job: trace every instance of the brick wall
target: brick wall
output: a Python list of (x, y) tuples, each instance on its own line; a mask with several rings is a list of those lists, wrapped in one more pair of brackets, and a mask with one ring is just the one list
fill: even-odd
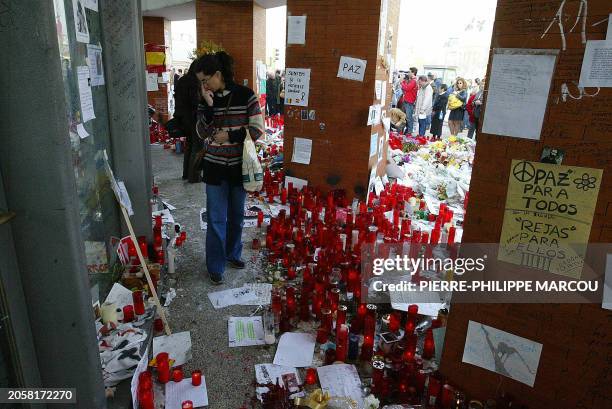
[[(304, 108), (285, 105), (285, 169), (294, 176), (308, 180), (310, 184), (325, 189), (345, 189), (350, 198), (358, 191), (367, 189), (370, 165), (374, 166), (376, 159), (369, 157), (370, 135), (375, 132), (383, 134), (381, 126), (375, 127), (366, 126), (369, 106), (375, 103), (375, 79), (386, 79), (387, 74), (377, 56), (378, 35), (381, 4), (380, 0), (351, 1), (347, 0), (332, 0), (324, 2), (315, 2), (307, 0), (287, 0), (287, 15), (307, 15), (306, 45), (288, 45), (286, 52), (286, 68), (311, 68), (309, 103), (308, 110), (316, 110), (316, 120), (301, 121), (300, 111)], [(337, 78), (340, 56), (350, 56), (368, 61), (363, 82), (353, 81)], [(291, 163), (294, 136), (312, 139), (313, 145), (310, 165)], [(399, 0), (389, 0), (390, 25), (395, 25), (393, 32), (397, 33), (397, 20), (399, 9)], [(328, 184), (330, 178), (339, 178), (338, 184)], [(325, 130), (320, 129), (320, 123), (325, 124)], [(387, 104), (390, 100), (390, 94), (388, 89)]]
[[(159, 45), (166, 45), (165, 34), (165, 29), (168, 30), (167, 21), (162, 17), (151, 17), (145, 16), (143, 19), (143, 26), (144, 42)], [(168, 85), (166, 84), (158, 83), (159, 91), (148, 91), (147, 94), (148, 103), (154, 107), (162, 115), (163, 121), (168, 121)]]
[(196, 9), (197, 45), (204, 41), (212, 41), (223, 46), (226, 51), (234, 58), (235, 66), (235, 79), (237, 83), (242, 84), (244, 79), (248, 79), (248, 86), (255, 89), (255, 59), (265, 60), (265, 10), (251, 1), (233, 1), (229, 2), (219, 1), (196, 0)]
[[(577, 409), (610, 407), (612, 400), (611, 376), (612, 354), (612, 312), (593, 304), (523, 304), (519, 305), (493, 304), (454, 304), (451, 308), (441, 369), (456, 384), (473, 396), (486, 399), (504, 391), (531, 408)], [(555, 72), (541, 139), (537, 141), (482, 134), (478, 138), (463, 242), (496, 243), (500, 237), (511, 159), (539, 160), (543, 146), (553, 146), (565, 150), (564, 164), (604, 169), (603, 177), (589, 242), (610, 242), (612, 235), (612, 116), (612, 89), (602, 89), (597, 96), (562, 102), (560, 92), (562, 82), (570, 85), (575, 96), (579, 91), (571, 84), (579, 78), (584, 48), (579, 30), (566, 34), (567, 50), (561, 50)], [(469, 319), (542, 343), (543, 348), (534, 388), (474, 366), (461, 363)], [(491, 47), (557, 49), (562, 47), (559, 26), (555, 23), (546, 37), (540, 38), (561, 5), (561, 0), (499, 0)], [(612, 6), (608, 0), (592, 0), (588, 3), (587, 40), (605, 39), (606, 24), (592, 25), (603, 20), (612, 12)], [(567, 2), (564, 12), (564, 23), (571, 28), (578, 14), (579, 2)], [(507, 275), (513, 276), (510, 264)], [(597, 90), (587, 89), (590, 94)]]

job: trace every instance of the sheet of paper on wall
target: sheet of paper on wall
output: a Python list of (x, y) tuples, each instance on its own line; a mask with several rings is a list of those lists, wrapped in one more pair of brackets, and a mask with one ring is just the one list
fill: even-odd
[(311, 70), (302, 68), (286, 68), (285, 73), (285, 105), (302, 106), (308, 106), (310, 76)]
[[(305, 396), (305, 392), (299, 392), (299, 386), (302, 382), (296, 369), (297, 368), (271, 364), (257, 364), (255, 367), (256, 381), (258, 385), (269, 384), (277, 384), (277, 380), (281, 384), (286, 383), (289, 387), (290, 399)], [(267, 387), (257, 386), (256, 389), (257, 396), (260, 401), (262, 400), (262, 395), (270, 390)]]
[(229, 347), (239, 347), (259, 345), (265, 345), (263, 325), (263, 318), (260, 316), (255, 316), (253, 317), (229, 317), (228, 322), (228, 337)]
[(157, 79), (157, 73), (146, 73), (146, 88), (147, 92), (154, 91), (158, 91), (159, 89)]
[(375, 133), (371, 135), (370, 148), (370, 157), (376, 155), (378, 147), (378, 133)]
[(161, 352), (166, 352), (169, 354), (169, 358), (175, 360), (174, 366), (179, 366), (188, 362), (192, 357), (192, 343), (189, 330), (184, 332), (180, 332), (169, 335), (158, 336), (153, 338), (153, 356), (155, 356)]
[(359, 59), (346, 56), (341, 56), (339, 63), (339, 65), (337, 77), (357, 81), (363, 81), (366, 68), (368, 61)]
[[(578, 279), (582, 276), (583, 267), (603, 174), (601, 169), (551, 164), (513, 159), (511, 165), (498, 256), (498, 260), (522, 266)], [(528, 226), (553, 226), (557, 233)], [(546, 175), (546, 181), (539, 179), (537, 175)], [(563, 213), (563, 208), (570, 209)]]
[(305, 38), (306, 24), (307, 16), (287, 16), (287, 44), (296, 44), (301, 45), (305, 44)]
[(376, 104), (369, 107), (368, 119), (367, 124), (368, 126), (375, 125), (379, 124), (381, 120), (381, 106), (380, 104)]
[(378, 43), (377, 52), (380, 56), (384, 55), (385, 49), (387, 29), (388, 19), (388, 0), (382, 0), (381, 2), (379, 31), (378, 36)]
[(202, 383), (198, 386), (193, 386), (191, 382), (191, 378), (184, 379), (180, 382), (167, 382), (165, 389), (165, 409), (182, 409), (182, 402), (188, 400), (192, 401), (194, 409), (206, 406), (209, 404), (208, 399), (205, 375), (202, 375)]
[(378, 162), (380, 162), (382, 160), (384, 152), (385, 140), (385, 138), (380, 138), (379, 142), (378, 155)]
[(298, 178), (289, 176), (285, 176), (285, 188), (288, 188), (289, 183), (292, 183), (294, 189), (300, 190), (304, 187), (308, 185), (308, 181), (303, 179)]
[(362, 384), (358, 373), (354, 365), (350, 364), (335, 364), (318, 367), (317, 372), (322, 390), (329, 393), (330, 396), (348, 398), (354, 401), (354, 405), (350, 405), (347, 407), (354, 407), (363, 408), (363, 398), (361, 386)]
[(88, 60), (91, 82), (91, 86), (99, 86), (105, 84), (104, 75), (103, 63), (102, 56), (102, 47), (98, 45), (88, 44), (87, 47), (88, 56)]
[(167, 71), (165, 71), (160, 74), (162, 75), (157, 78), (158, 83), (168, 83), (170, 79), (170, 73)]
[(210, 292), (207, 294), (210, 301), (215, 309), (223, 308), (229, 306), (242, 304), (251, 301), (255, 301), (257, 297), (256, 293), (251, 288), (243, 287), (234, 288), (215, 292)]
[(77, 134), (79, 135), (80, 139), (83, 139), (89, 136), (88, 132), (87, 132), (82, 123), (78, 123), (80, 124), (77, 124)]
[(607, 254), (606, 257), (605, 273), (603, 287), (602, 308), (612, 310), (612, 254)]
[(387, 82), (385, 81), (382, 82), (381, 93), (381, 99), (380, 97), (381, 102), (381, 106), (384, 107), (386, 106), (386, 98), (387, 86)]
[(490, 78), (487, 78), (488, 95), (486, 101), (486, 112), (482, 129), (482, 133), (487, 133), (535, 140), (539, 140), (546, 111), (558, 50), (495, 49), (492, 61)]
[(78, 66), (77, 69), (77, 75), (79, 92), (81, 111), (82, 118), (82, 122), (84, 123), (92, 119), (96, 118), (94, 110), (92, 93), (90, 85), (89, 70), (89, 66)]
[(588, 40), (586, 46), (580, 76), (579, 86), (583, 88), (592, 87), (612, 87), (612, 41), (608, 40)]
[(85, 7), (83, 0), (73, 0), (73, 12), (75, 28), (76, 38), (78, 42), (89, 43), (90, 39), (89, 31), (87, 21)]
[(375, 98), (378, 100), (380, 100), (382, 96), (382, 81), (380, 80), (375, 80)]
[(310, 163), (312, 148), (312, 140), (310, 139), (296, 137), (293, 141), (293, 149), (292, 162), (297, 163), (309, 165)]
[(273, 363), (277, 365), (280, 365), (299, 368), (311, 366), (314, 352), (315, 342), (315, 335), (307, 333), (285, 332), (280, 338)]
[(508, 377), (532, 387), (535, 381), (543, 344), (473, 321), (469, 321), (462, 362), (468, 363)]

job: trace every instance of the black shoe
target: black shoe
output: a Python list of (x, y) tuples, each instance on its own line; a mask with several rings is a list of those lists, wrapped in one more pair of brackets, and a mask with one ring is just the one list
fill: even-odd
[(225, 283), (223, 277), (213, 276), (209, 274), (208, 276), (211, 283), (211, 284), (216, 285), (221, 285)]
[(228, 260), (231, 266), (237, 269), (244, 269), (245, 267), (245, 263), (241, 260)]

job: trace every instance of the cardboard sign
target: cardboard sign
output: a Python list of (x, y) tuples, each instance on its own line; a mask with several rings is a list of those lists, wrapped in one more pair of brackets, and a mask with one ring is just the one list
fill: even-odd
[(308, 105), (310, 74), (311, 69), (289, 68), (286, 69), (285, 94), (285, 104), (297, 106), (308, 106)]
[(359, 81), (363, 82), (367, 61), (345, 56), (341, 56), (339, 66), (337, 77), (346, 79), (350, 80)]
[(549, 164), (520, 160), (512, 160), (498, 259), (510, 263), (539, 269), (574, 278), (580, 278), (602, 176), (602, 170), (589, 168)]

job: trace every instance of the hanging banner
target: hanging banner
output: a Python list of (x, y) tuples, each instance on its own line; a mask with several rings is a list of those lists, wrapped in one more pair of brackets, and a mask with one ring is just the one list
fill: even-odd
[(523, 266), (530, 267), (574, 278), (580, 278), (602, 177), (602, 170), (580, 167), (549, 164), (513, 159), (509, 180), (503, 225), (500, 240), (499, 260)]
[(285, 91), (285, 105), (302, 106), (308, 106), (308, 105), (310, 74), (311, 69), (291, 68), (286, 68)]

